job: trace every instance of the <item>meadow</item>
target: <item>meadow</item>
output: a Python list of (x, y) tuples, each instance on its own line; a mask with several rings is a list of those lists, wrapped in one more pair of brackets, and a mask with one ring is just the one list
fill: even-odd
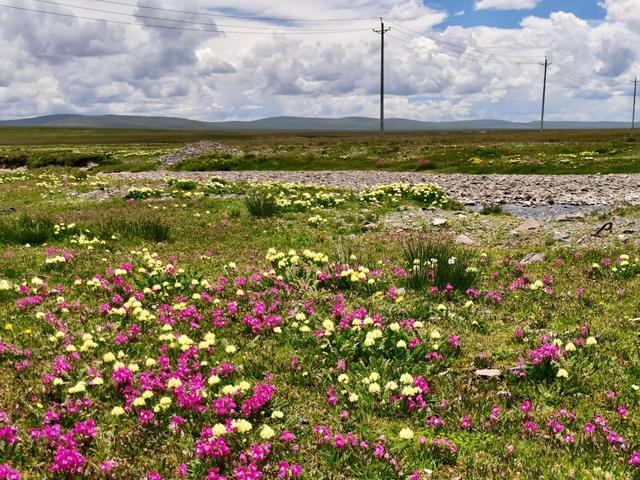
[(188, 143), (203, 139), (216, 141), (240, 151), (240, 155), (214, 153), (183, 161), (172, 168), (183, 171), (224, 170), (364, 170), (483, 174), (496, 173), (527, 173), (550, 174), (585, 173), (640, 173), (640, 137), (636, 131), (626, 130), (522, 132), (463, 132), (412, 134), (389, 134), (382, 138), (365, 134), (279, 133), (232, 133), (185, 131), (108, 130), (40, 128), (0, 128), (0, 168), (61, 166), (74, 167), (93, 165), (92, 171), (145, 171), (161, 167), (155, 159)]
[[(201, 182), (181, 179), (135, 182), (71, 168), (51, 167), (0, 173), (0, 479), (293, 479), (486, 479), (521, 478), (640, 479), (640, 265), (637, 244), (617, 242), (600, 246), (556, 246), (533, 234), (505, 243), (508, 233), (473, 247), (454, 244), (455, 228), (426, 226), (412, 231), (389, 230), (379, 219), (412, 208), (458, 215), (463, 223), (480, 220), (496, 227), (511, 220), (497, 209), (474, 214), (464, 212), (435, 185), (390, 186), (354, 191), (295, 185), (232, 183), (216, 179)], [(602, 132), (597, 142), (582, 132), (572, 132), (556, 145), (557, 133), (545, 134), (548, 155), (577, 154), (571, 160), (616, 168), (627, 157), (634, 166), (637, 146), (628, 132)], [(187, 140), (179, 135), (151, 138), (142, 133), (65, 133), (64, 148), (119, 149), (122, 144), (149, 151), (169, 149)], [(1, 144), (31, 152), (52, 146), (50, 134), (28, 138), (3, 134)], [(431, 140), (446, 152), (464, 138), (470, 155), (489, 136), (446, 134)], [(322, 149), (322, 137), (276, 139), (267, 147), (294, 145), (294, 158), (307, 144)], [(368, 149), (392, 148), (397, 137), (375, 143), (353, 137), (337, 143), (347, 150), (366, 143)], [(411, 169), (417, 160), (390, 156), (384, 150), (374, 156), (393, 159), (386, 168)], [(265, 140), (249, 136), (224, 140), (245, 150)], [(466, 157), (449, 164), (437, 159), (438, 170), (470, 168)], [(542, 148), (530, 133), (519, 133), (522, 150)], [(514, 148), (511, 134), (491, 134), (494, 144), (504, 137), (504, 151)], [(417, 138), (406, 136), (401, 151), (422, 148)], [(344, 164), (378, 167), (360, 157), (348, 157)], [(599, 147), (607, 150), (588, 160), (578, 153)], [(343, 166), (332, 152), (323, 169)], [(99, 201), (91, 194), (107, 190), (118, 193)], [(628, 206), (624, 213), (640, 221), (640, 209)], [(535, 263), (522, 262), (527, 253), (543, 253)], [(143, 154), (128, 166), (148, 162)]]

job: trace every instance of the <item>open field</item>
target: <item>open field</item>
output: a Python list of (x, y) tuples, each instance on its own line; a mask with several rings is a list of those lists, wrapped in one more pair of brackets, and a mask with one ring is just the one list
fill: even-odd
[[(640, 475), (640, 234), (640, 207), (628, 206), (575, 218), (570, 222), (551, 220), (533, 225), (488, 205), (481, 214), (463, 210), (434, 186), (393, 186), (359, 191), (322, 187), (232, 182), (214, 178), (200, 180), (104, 176), (73, 169), (41, 169), (0, 174), (0, 478), (10, 478), (17, 469), (25, 479), (102, 478), (145, 479), (461, 479), (524, 478), (635, 479)], [(610, 219), (615, 223), (613, 233), (591, 234)], [(624, 142), (629, 133), (611, 133), (611, 142)], [(570, 233), (569, 240), (554, 235), (559, 230)]]
[(0, 166), (81, 166), (94, 163), (93, 171), (145, 171), (160, 168), (156, 158), (179, 148), (184, 144), (200, 140), (213, 140), (240, 151), (240, 154), (219, 153), (207, 154), (179, 163), (171, 168), (184, 171), (213, 170), (334, 170), (420, 171), (446, 173), (519, 173), (523, 174), (616, 173), (640, 172), (640, 134), (627, 130), (523, 132), (390, 134), (383, 138), (362, 134), (309, 134), (219, 133), (213, 132), (30, 128), (0, 128)]

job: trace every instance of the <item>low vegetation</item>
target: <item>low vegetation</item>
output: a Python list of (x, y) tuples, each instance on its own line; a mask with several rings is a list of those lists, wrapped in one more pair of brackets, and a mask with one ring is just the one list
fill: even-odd
[[(0, 478), (211, 479), (442, 479), (533, 478), (636, 479), (640, 473), (640, 359), (639, 326), (640, 262), (636, 246), (616, 242), (607, 247), (535, 247), (542, 260), (525, 265), (519, 261), (533, 248), (525, 240), (510, 248), (488, 241), (477, 247), (456, 246), (448, 229), (406, 234), (382, 227), (363, 229), (364, 223), (407, 208), (446, 211), (448, 199), (432, 185), (405, 191), (391, 185), (361, 193), (296, 185), (161, 181), (139, 183), (72, 171), (37, 170), (0, 175), (0, 204), (13, 206), (0, 219)], [(256, 221), (252, 198), (271, 199), (268, 216)], [(107, 189), (119, 193), (101, 200), (87, 195)], [(481, 221), (503, 221), (505, 216), (489, 216)]]
[(517, 132), (390, 134), (383, 139), (365, 134), (342, 134), (338, 135), (291, 133), (279, 134), (161, 131), (144, 131), (12, 128), (0, 128), (0, 168), (60, 166), (90, 166), (92, 171), (146, 171), (163, 167), (155, 159), (190, 142), (206, 139), (218, 141), (245, 154), (209, 153), (181, 161), (170, 168), (180, 171), (279, 170), (364, 170), (486, 174), (493, 173), (527, 174), (608, 173), (623, 173), (640, 172), (640, 144), (637, 131), (553, 131), (542, 133), (530, 131)]

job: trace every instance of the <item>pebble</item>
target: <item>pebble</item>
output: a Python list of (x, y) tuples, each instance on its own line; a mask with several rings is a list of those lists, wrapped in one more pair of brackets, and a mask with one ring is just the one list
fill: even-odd
[(531, 253), (522, 258), (519, 263), (525, 265), (536, 263), (543, 262), (546, 258), (544, 253)]

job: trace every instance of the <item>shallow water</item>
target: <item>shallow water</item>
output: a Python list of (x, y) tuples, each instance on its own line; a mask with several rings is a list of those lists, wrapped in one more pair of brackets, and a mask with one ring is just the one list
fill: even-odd
[[(585, 205), (563, 204), (543, 205), (527, 206), (515, 204), (502, 204), (503, 210), (520, 218), (528, 219), (545, 220), (553, 219), (562, 215), (568, 215), (581, 213), (586, 215), (593, 212), (606, 210), (611, 207), (604, 205)], [(475, 211), (479, 211), (483, 208), (480, 206), (471, 206), (469, 208)]]

